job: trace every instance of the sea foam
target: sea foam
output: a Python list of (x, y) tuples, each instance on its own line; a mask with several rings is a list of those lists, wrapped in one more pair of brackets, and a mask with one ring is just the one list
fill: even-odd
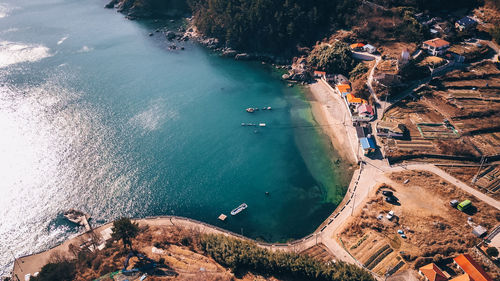
[(4, 41), (0, 41), (0, 69), (14, 64), (25, 62), (35, 62), (47, 57), (51, 57), (50, 49), (46, 46), (35, 44), (29, 44), (16, 42)]

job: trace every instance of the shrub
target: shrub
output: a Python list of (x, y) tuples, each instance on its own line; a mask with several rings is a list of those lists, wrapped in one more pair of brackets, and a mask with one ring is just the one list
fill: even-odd
[(360, 77), (364, 74), (368, 72), (369, 68), (363, 63), (361, 62), (356, 65), (356, 66), (349, 74), (350, 79), (352, 80), (356, 79)]
[(324, 71), (331, 73), (338, 73), (346, 75), (350, 73), (354, 68), (356, 63), (352, 57), (351, 51), (348, 45), (342, 42), (338, 41), (331, 45), (323, 44), (315, 47), (308, 57), (307, 60), (312, 66)]
[(64, 261), (60, 262), (54, 263), (49, 263), (42, 267), (41, 271), (37, 277), (31, 277), (30, 281), (31, 280), (36, 281), (70, 281), (74, 279), (75, 273), (75, 264), (69, 261)]
[(253, 271), (260, 274), (273, 275), (284, 277), (283, 279), (310, 280), (334, 280), (353, 281), (374, 280), (370, 273), (353, 265), (340, 262), (332, 264), (326, 264), (316, 260), (308, 256), (304, 256), (293, 253), (279, 252), (274, 252), (259, 247), (252, 242), (239, 240), (221, 235), (216, 235), (210, 234), (201, 236), (200, 245), (202, 249), (219, 263), (230, 268), (235, 272)]
[(498, 43), (499, 45), (500, 43), (500, 27), (497, 26), (497, 27), (492, 28), (489, 32), (492, 37), (492, 39)]
[(495, 247), (489, 247), (486, 249), (486, 253), (490, 256), (493, 257), (497, 257), (499, 254), (499, 252), (497, 248)]

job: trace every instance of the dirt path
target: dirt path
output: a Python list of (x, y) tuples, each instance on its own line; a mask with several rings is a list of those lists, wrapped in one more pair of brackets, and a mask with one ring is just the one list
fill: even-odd
[(416, 164), (412, 165), (395, 167), (391, 168), (391, 171), (395, 172), (407, 170), (422, 170), (431, 172), (435, 174), (466, 192), (476, 197), (480, 200), (499, 210), (500, 210), (500, 202), (473, 188), (437, 167), (431, 164)]

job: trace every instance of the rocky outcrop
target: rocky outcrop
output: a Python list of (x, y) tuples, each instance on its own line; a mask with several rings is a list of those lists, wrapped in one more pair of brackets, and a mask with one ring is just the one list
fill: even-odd
[(128, 16), (127, 17), (132, 19), (137, 18), (150, 18), (173, 17), (185, 15), (186, 13), (190, 13), (190, 10), (186, 0), (111, 0), (107, 5), (106, 3), (105, 8), (116, 8), (120, 12)]

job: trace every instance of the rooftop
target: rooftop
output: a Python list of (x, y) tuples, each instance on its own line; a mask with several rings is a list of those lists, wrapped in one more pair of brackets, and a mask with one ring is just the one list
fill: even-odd
[(365, 46), (365, 44), (361, 43), (353, 43), (355, 44), (351, 44), (350, 47), (352, 49), (361, 48)]
[(432, 263), (426, 265), (419, 268), (419, 271), (430, 281), (445, 281), (448, 279), (444, 273), (442, 271), (436, 264)]
[(443, 47), (445, 46), (449, 46), (450, 44), (449, 42), (440, 38), (436, 38), (434, 39), (428, 40), (424, 42), (424, 44), (437, 48)]
[(465, 272), (465, 274), (469, 276), (471, 280), (476, 281), (494, 281), (475, 260), (473, 260), (471, 256), (467, 254), (462, 254), (454, 258), (455, 263)]
[(475, 20), (467, 16), (457, 21), (458, 24), (462, 26), (467, 26), (472, 25), (478, 23)]

